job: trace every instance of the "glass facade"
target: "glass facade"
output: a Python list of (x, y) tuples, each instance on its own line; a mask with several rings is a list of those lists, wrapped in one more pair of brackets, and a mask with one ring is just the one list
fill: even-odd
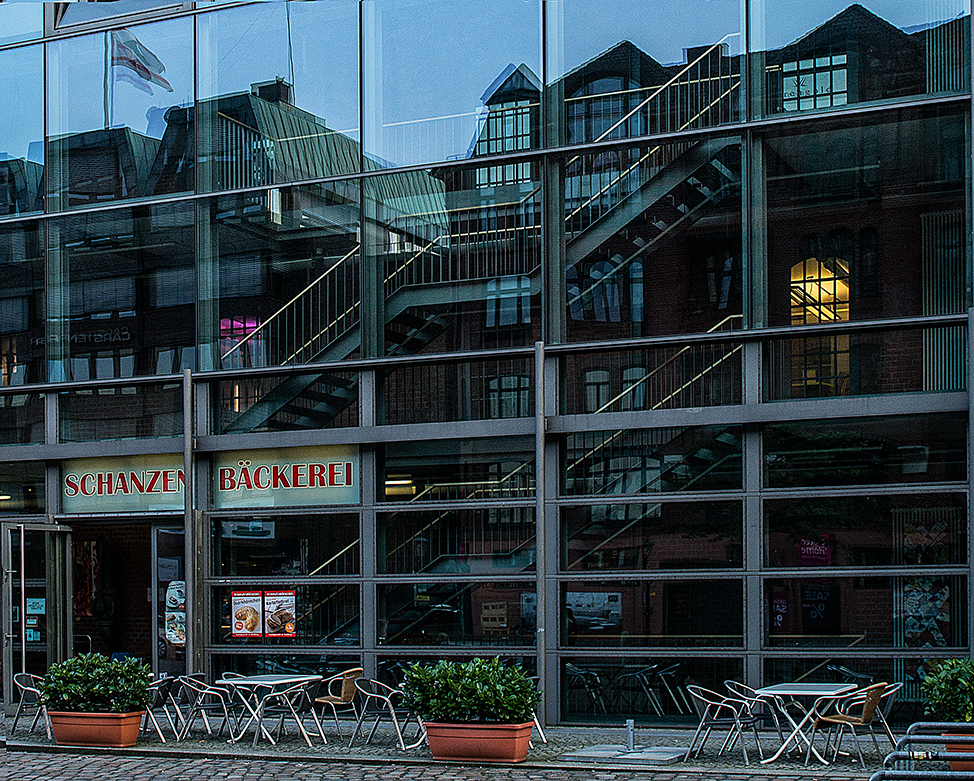
[[(969, 335), (972, 331), (971, 2), (898, 2), (678, 0), (638, 0), (348, 0), (228, 4), (128, 0), (111, 4), (0, 3), (0, 101), (18, 108), (0, 116), (0, 523), (74, 534), (62, 568), (72, 586), (46, 596), (75, 629), (73, 650), (127, 651), (163, 671), (337, 671), (354, 664), (391, 683), (413, 659), (502, 656), (539, 675), (546, 723), (693, 721), (686, 683), (718, 688), (729, 677), (757, 686), (803, 676), (836, 677), (840, 666), (905, 682), (900, 713), (915, 714), (925, 661), (972, 654)], [(102, 613), (124, 574), (127, 591), (151, 596), (110, 616)], [(69, 654), (70, 633), (44, 647)]]

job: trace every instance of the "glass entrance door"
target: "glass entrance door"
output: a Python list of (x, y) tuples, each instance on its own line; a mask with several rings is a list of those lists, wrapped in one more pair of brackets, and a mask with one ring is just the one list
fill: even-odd
[(71, 650), (70, 579), (70, 531), (68, 527), (45, 524), (0, 523), (0, 555), (3, 577), (0, 593), (0, 625), (2, 629), (2, 678), (3, 704), (6, 711), (11, 714), (19, 698), (13, 679), (13, 674), (23, 672), (42, 675), (51, 663), (67, 658)]

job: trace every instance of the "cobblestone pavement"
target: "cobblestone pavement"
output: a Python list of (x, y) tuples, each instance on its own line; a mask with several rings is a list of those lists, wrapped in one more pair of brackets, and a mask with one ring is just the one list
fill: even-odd
[[(625, 744), (625, 731), (615, 728), (549, 728), (547, 746), (536, 739), (525, 764), (504, 767), (433, 762), (426, 746), (404, 752), (397, 749), (391, 731), (380, 730), (372, 744), (347, 747), (347, 740), (341, 741), (329, 731), (329, 743), (308, 748), (300, 738), (288, 735), (276, 747), (262, 741), (254, 748), (249, 741), (229, 746), (225, 739), (198, 734), (194, 739), (162, 744), (155, 735), (142, 734), (136, 749), (106, 750), (57, 747), (40, 731), (29, 735), (21, 721), (15, 735), (10, 736), (11, 718), (0, 723), (0, 735), (5, 735), (6, 753), (0, 752), (0, 780), (96, 779), (101, 781), (177, 781), (181, 779), (232, 781), (262, 781), (266, 779), (323, 779), (327, 781), (455, 781), (460, 778), (475, 781), (709, 781), (865, 781), (880, 765), (880, 760), (869, 752), (866, 769), (846, 758), (827, 768), (806, 766), (797, 758), (784, 758), (767, 766), (758, 763), (750, 739), (748, 743), (751, 765), (744, 765), (740, 750), (717, 757), (720, 736), (712, 737), (701, 757), (688, 763), (634, 765), (619, 759), (590, 758), (569, 762), (564, 758), (573, 751)], [(685, 747), (693, 734), (687, 730), (639, 728), (636, 732), (636, 746)], [(774, 747), (770, 733), (762, 738), (766, 754)]]

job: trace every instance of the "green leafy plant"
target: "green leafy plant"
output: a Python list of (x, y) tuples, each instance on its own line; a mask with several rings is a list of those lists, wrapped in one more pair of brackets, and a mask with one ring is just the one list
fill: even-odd
[(950, 659), (933, 663), (921, 683), (921, 689), (925, 697), (925, 713), (946, 722), (971, 722), (974, 718), (974, 659)]
[(402, 702), (407, 707), (431, 722), (462, 723), (480, 722), (521, 723), (531, 721), (540, 696), (535, 685), (517, 665), (503, 665), (497, 657), (489, 660), (476, 658), (468, 662), (442, 660), (432, 664), (415, 663), (406, 671), (401, 688), (403, 692)]
[(151, 699), (147, 689), (151, 679), (151, 672), (149, 666), (132, 657), (122, 660), (111, 661), (102, 654), (80, 654), (66, 661), (53, 664), (37, 686), (49, 711), (86, 712), (128, 713), (143, 710)]

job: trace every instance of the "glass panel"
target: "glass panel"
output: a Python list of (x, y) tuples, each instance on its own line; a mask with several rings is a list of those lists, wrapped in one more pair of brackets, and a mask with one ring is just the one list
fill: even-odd
[(39, 38), (43, 33), (43, 11), (44, 7), (41, 3), (27, 2), (4, 2), (0, 10), (0, 45), (33, 38)]
[(755, 64), (766, 71), (764, 109), (767, 115), (873, 101), (889, 101), (920, 95), (967, 90), (970, 79), (970, 2), (966, 0), (941, 0), (937, 2), (905, 3), (895, 0), (875, 0), (866, 7), (841, 0), (817, 0), (813, 3), (788, 0), (756, 5), (751, 38)]
[(35, 514), (44, 512), (46, 508), (45, 494), (44, 463), (16, 462), (0, 463), (0, 514)]
[(277, 516), (273, 518), (247, 516), (214, 519), (212, 523), (214, 576), (266, 577), (285, 576), (289, 577), (351, 575), (360, 572), (359, 520), (356, 514), (314, 516)]
[(351, 173), (360, 170), (358, 118), (358, 4), (344, 0), (319, 3), (267, 2), (198, 16), (200, 157), (201, 189), (208, 191), (258, 186)]
[(183, 387), (178, 382), (159, 385), (148, 385), (75, 390), (59, 393), (60, 437), (62, 442), (74, 442), (139, 438), (175, 437), (183, 434)]
[[(4, 637), (5, 661), (13, 661), (12, 669), (19, 671), (22, 654), (27, 672), (36, 675), (44, 675), (50, 662), (48, 651), (49, 638), (48, 630), (57, 609), (56, 598), (53, 588), (49, 589), (53, 574), (49, 569), (53, 564), (54, 550), (47, 532), (27, 529), (23, 530), (13, 527), (5, 530), (9, 538), (12, 571), (3, 573), (9, 604), (4, 599), (4, 604), (10, 611), (10, 637)], [(20, 566), (22, 553), (24, 562), (23, 573)], [(21, 575), (24, 582), (21, 590)]]
[[(879, 116), (847, 117), (784, 128), (764, 139), (764, 162), (767, 174), (768, 321), (775, 326), (826, 323), (883, 318), (966, 312), (969, 297), (965, 290), (966, 249), (965, 190), (969, 159), (963, 116), (951, 107), (936, 109), (889, 112)], [(848, 346), (826, 343), (806, 348), (835, 356), (832, 362), (847, 362)]]
[(186, 149), (194, 137), (191, 115), (194, 96), (193, 73), (193, 19), (187, 18), (55, 41), (48, 44), (49, 134), (48, 186), (49, 212), (115, 200), (193, 191), (193, 165), (185, 165)]
[(633, 655), (619, 658), (574, 656), (561, 659), (561, 718), (573, 721), (617, 722), (623, 716), (642, 721), (691, 721), (696, 719), (690, 696), (685, 687), (689, 682), (716, 691), (722, 691), (724, 680), (743, 680), (743, 660), (739, 657), (681, 658)]
[(0, 445), (35, 444), (44, 442), (44, 396), (37, 394), (0, 395)]
[(540, 187), (536, 162), (522, 162), (514, 170), (487, 168), (444, 169), (431, 173), (419, 171), (366, 179), (366, 209), (378, 221), (373, 238), (374, 268), (382, 275), (371, 284), (380, 292), (384, 342), (371, 348), (378, 354), (397, 355), (525, 346), (540, 338), (541, 242)]
[(741, 568), (743, 564), (743, 514), (740, 502), (708, 502), (600, 505), (561, 508), (561, 568), (568, 570), (646, 570), (714, 568)]
[(128, 208), (54, 220), (48, 224), (48, 256), (55, 273), (48, 289), (48, 310), (50, 381), (102, 379), (177, 373), (196, 364), (194, 354), (196, 298), (194, 205), (190, 204), (165, 204)]
[(224, 673), (231, 672), (242, 675), (269, 674), (312, 674), (321, 675), (327, 678), (349, 669), (362, 666), (361, 659), (356, 656), (326, 654), (241, 653), (236, 654), (215, 654), (211, 657), (215, 680), (222, 677)]
[(967, 415), (962, 413), (909, 417), (870, 418), (771, 424), (764, 428), (765, 485), (778, 487), (965, 481), (967, 477)]
[(383, 585), (377, 586), (378, 642), (382, 645), (442, 646), (447, 645), (534, 645), (537, 610), (537, 601), (534, 582), (476, 583), (455, 583)]
[[(238, 368), (326, 361), (356, 356), (360, 342), (359, 241), (359, 186), (355, 180), (280, 189), (216, 198), (201, 204), (200, 218), (207, 241), (201, 248), (203, 297), (209, 300), (203, 318), (204, 362), (214, 368)], [(267, 387), (266, 415), (274, 415), (293, 398)]]
[(400, 443), (385, 445), (384, 459), (380, 453), (379, 475), (384, 475), (384, 496), (380, 494), (380, 501), (463, 501), (505, 499), (534, 499), (535, 480), (533, 441), (527, 438), (508, 437), (503, 440), (447, 440)]
[(167, 673), (173, 677), (186, 674), (186, 629), (185, 544), (184, 529), (180, 526), (167, 528), (159, 527), (154, 529), (156, 559), (154, 565), (154, 589), (156, 598), (157, 632), (158, 639), (156, 666), (158, 674)]
[[(41, 185), (44, 162), (44, 116), (43, 101), (37, 98), (43, 94), (43, 49), (40, 45), (0, 51), (0, 102), (7, 106), (17, 106), (16, 110), (0, 111), (0, 215), (13, 215), (39, 211), (43, 208)], [(10, 8), (41, 7), (26, 3), (4, 3), (0, 9), (0, 43), (4, 41), (6, 19)]]
[(873, 682), (903, 682), (904, 686), (897, 693), (891, 708), (883, 714), (894, 727), (904, 728), (915, 722), (928, 720), (924, 711), (926, 699), (922, 694), (920, 685), (932, 659), (926, 658), (873, 658), (857, 656), (838, 657), (831, 655), (826, 658), (804, 656), (799, 658), (775, 657), (766, 658), (764, 662), (764, 685), (797, 681), (855, 683), (861, 686)]
[(171, 0), (109, 0), (109, 2), (95, 0), (96, 4), (92, 2), (84, 3), (71, 2), (60, 4), (59, 12), (58, 27), (75, 24), (80, 24), (101, 19), (153, 10), (158, 8), (173, 7), (178, 8), (181, 3), (176, 3)]
[(741, 145), (735, 136), (669, 144), (652, 144), (579, 155), (564, 162), (567, 340), (573, 342), (741, 328)]
[(216, 434), (335, 428), (357, 426), (359, 419), (358, 390), (358, 372), (322, 372), (310, 374), (258, 377), (242, 377), (215, 383), (213, 398), (213, 427)]
[(740, 488), (742, 484), (741, 433), (740, 427), (694, 427), (690, 428), (644, 429), (576, 433), (566, 437), (563, 495), (656, 493), (685, 490), (702, 491)]
[(536, 0), (498, 0), (477, 6), (445, 0), (367, 0), (363, 4), (365, 51), (364, 95), (366, 116), (365, 148), (369, 167), (401, 166), (528, 149), (537, 147), (540, 87), (540, 3)]
[(965, 494), (912, 494), (906, 495), (861, 496), (765, 500), (767, 563), (773, 567), (807, 567), (814, 568), (907, 565), (911, 566), (964, 564), (967, 560), (967, 506)]
[(742, 366), (743, 348), (741, 343), (728, 342), (719, 344), (674, 346), (619, 352), (599, 351), (567, 356), (564, 360), (566, 383), (564, 394), (566, 414), (591, 414), (609, 412), (705, 407), (742, 403)]
[(581, 581), (561, 584), (561, 645), (567, 647), (583, 646), (594, 647), (654, 646), (667, 647), (718, 647), (743, 645), (743, 583), (739, 580), (711, 580), (677, 581)]
[[(220, 617), (213, 622), (212, 642), (226, 645), (241, 646), (360, 645), (360, 586), (353, 584), (327, 585), (308, 584), (300, 585), (288, 580), (274, 584), (261, 584), (257, 590), (251, 584), (213, 588), (213, 615)], [(261, 608), (254, 626), (234, 628), (238, 622), (231, 619), (233, 600), (233, 592), (238, 592), (237, 605), (243, 599), (250, 600)], [(287, 612), (293, 617), (293, 633), (286, 637), (286, 628), (275, 623), (281, 614), (276, 614), (275, 607), (281, 599), (281, 594), (293, 595), (293, 604), (287, 596)]]
[(509, 360), (477, 361), (443, 364), (411, 364), (392, 369), (384, 374), (382, 416), (380, 423), (393, 425), (410, 423), (533, 417), (534, 410), (533, 362), (531, 358), (517, 358)]
[(532, 508), (498, 508), (494, 509), (448, 510), (379, 514), (377, 550), (378, 571), (399, 574), (454, 574), (495, 575), (504, 573), (517, 574), (533, 572), (536, 558), (534, 512)]
[(0, 279), (4, 280), (0, 294), (0, 386), (16, 386), (44, 380), (44, 356), (45, 332), (43, 314), (45, 310), (43, 296), (45, 277), (41, 243), (42, 229), (40, 223), (30, 223), (23, 226), (0, 227)]
[(967, 328), (963, 325), (909, 330), (851, 334), (820, 335), (770, 341), (765, 346), (763, 392), (766, 400), (929, 392), (962, 391), (967, 387)]
[(740, 57), (743, 41), (741, 33), (742, 7), (740, 0), (666, 0), (654, 3), (651, 14), (640, 0), (606, 3), (599, 0), (554, 0), (547, 4), (549, 92), (556, 101), (562, 125), (552, 144), (582, 143), (708, 127), (738, 120), (741, 97)]
[(899, 648), (937, 647), (965, 647), (967, 643), (967, 578), (955, 575), (925, 575), (921, 576), (838, 578), (774, 579), (765, 581), (766, 643), (773, 647), (852, 647), (875, 646)]

